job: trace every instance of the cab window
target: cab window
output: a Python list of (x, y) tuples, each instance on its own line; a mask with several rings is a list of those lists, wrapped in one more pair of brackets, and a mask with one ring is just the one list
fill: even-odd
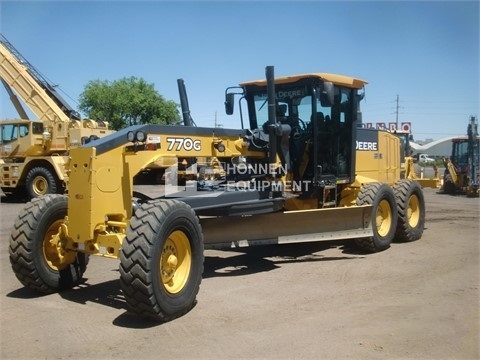
[(6, 125), (1, 125), (1, 142), (4, 143), (10, 142), (17, 139), (18, 137), (18, 126), (14, 124), (4, 124)]

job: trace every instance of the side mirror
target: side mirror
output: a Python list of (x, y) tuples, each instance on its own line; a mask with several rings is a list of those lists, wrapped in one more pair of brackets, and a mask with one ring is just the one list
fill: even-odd
[(225, 111), (227, 115), (232, 115), (234, 111), (234, 104), (235, 94), (233, 93), (226, 93), (225, 98)]
[(329, 107), (333, 106), (334, 102), (334, 86), (332, 82), (324, 82), (322, 87), (320, 91), (320, 101), (322, 106), (325, 107)]

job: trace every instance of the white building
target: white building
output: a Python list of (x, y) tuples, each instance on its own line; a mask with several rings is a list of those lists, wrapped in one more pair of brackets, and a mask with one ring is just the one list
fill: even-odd
[(427, 154), (434, 157), (450, 157), (452, 149), (452, 139), (459, 136), (453, 136), (433, 141), (423, 145), (416, 144), (414, 141), (410, 143), (414, 155), (422, 153)]

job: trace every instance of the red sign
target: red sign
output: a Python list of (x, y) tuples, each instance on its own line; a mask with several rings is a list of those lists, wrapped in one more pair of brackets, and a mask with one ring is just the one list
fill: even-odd
[(401, 128), (404, 132), (405, 131), (411, 132), (411, 123), (409, 122), (402, 122), (401, 124)]

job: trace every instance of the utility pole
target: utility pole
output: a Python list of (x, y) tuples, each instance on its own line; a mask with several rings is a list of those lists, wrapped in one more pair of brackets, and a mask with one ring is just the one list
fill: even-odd
[(397, 93), (396, 102), (396, 130), (398, 130), (399, 129), (398, 124), (399, 107), (399, 96)]
[(214, 123), (214, 127), (216, 128), (220, 128), (224, 126), (223, 125), (218, 123), (217, 120), (217, 111), (215, 111)]

